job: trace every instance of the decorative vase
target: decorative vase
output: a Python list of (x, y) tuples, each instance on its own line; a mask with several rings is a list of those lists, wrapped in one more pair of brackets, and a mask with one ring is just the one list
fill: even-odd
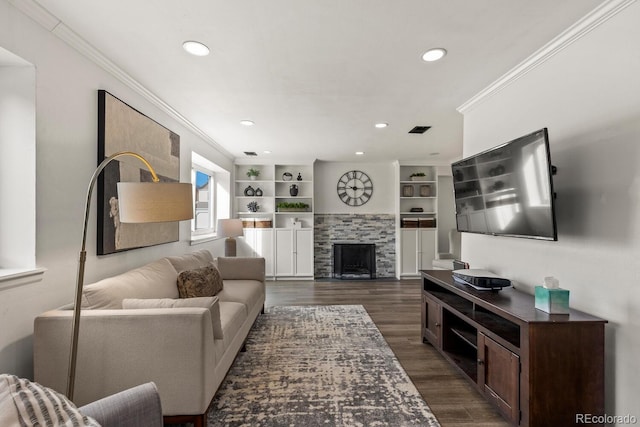
[(302, 181), (303, 179), (301, 175), (301, 173), (299, 173), (297, 177), (297, 181)]
[(259, 197), (263, 196), (263, 191), (258, 187), (255, 191), (255, 196)]
[(297, 185), (296, 184), (292, 184), (290, 187), (289, 191), (291, 196), (297, 196), (299, 190)]
[(293, 177), (294, 176), (290, 173), (288, 172), (284, 172), (282, 176), (283, 181), (291, 181)]
[(254, 189), (250, 186), (249, 185), (246, 189), (245, 187), (244, 194), (245, 196), (249, 196), (250, 197), (255, 195), (255, 193)]

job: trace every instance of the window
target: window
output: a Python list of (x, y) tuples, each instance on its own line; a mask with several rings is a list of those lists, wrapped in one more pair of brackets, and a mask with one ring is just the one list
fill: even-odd
[(36, 251), (36, 140), (35, 135), (36, 123), (35, 119), (36, 107), (36, 76), (35, 67), (12, 53), (0, 47), (0, 198), (2, 202), (0, 206), (0, 281), (9, 277), (36, 269), (35, 257)]
[(195, 192), (194, 199), (195, 203), (194, 212), (194, 216), (192, 228), (193, 234), (210, 234), (215, 231), (214, 226), (216, 222), (215, 213), (215, 181), (213, 172), (204, 169), (198, 165), (194, 165), (193, 169), (194, 179), (192, 180), (195, 184)]
[(192, 153), (192, 175), (191, 180), (194, 187), (194, 217), (192, 221), (192, 237), (196, 240), (208, 236), (214, 236), (217, 220), (223, 218), (229, 218), (230, 214), (230, 200), (229, 195), (230, 173), (204, 157), (196, 153)]

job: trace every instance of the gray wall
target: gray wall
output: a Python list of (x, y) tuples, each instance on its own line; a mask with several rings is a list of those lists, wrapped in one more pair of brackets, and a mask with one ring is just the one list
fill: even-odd
[(557, 276), (562, 287), (570, 290), (570, 306), (606, 319), (606, 413), (616, 415), (630, 414), (640, 416), (637, 404), (640, 391), (640, 217), (640, 92), (637, 85), (640, 74), (640, 3), (634, 2), (627, 8), (496, 93), (466, 111), (464, 118), (464, 157), (473, 154), (543, 127), (549, 128), (552, 161), (559, 169), (554, 181), (557, 197), (558, 242), (553, 242), (464, 234), (462, 239), (463, 257), (475, 268), (486, 268), (516, 281), (516, 286), (530, 293), (547, 276)]

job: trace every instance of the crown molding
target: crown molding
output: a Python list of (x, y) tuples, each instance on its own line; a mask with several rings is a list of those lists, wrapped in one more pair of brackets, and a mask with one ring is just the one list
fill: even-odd
[(528, 73), (552, 57), (608, 20), (635, 2), (637, 0), (610, 0), (603, 3), (523, 61), (457, 108), (458, 112), (464, 114), (470, 111), (476, 106)]
[(93, 62), (174, 119), (197, 136), (205, 141), (223, 155), (233, 161), (234, 156), (214, 140), (180, 113), (141, 84), (76, 33), (69, 27), (33, 0), (8, 0), (12, 5), (30, 17), (36, 22)]
[(36, 2), (33, 0), (8, 0), (9, 3), (39, 24), (48, 31), (52, 31), (61, 21)]

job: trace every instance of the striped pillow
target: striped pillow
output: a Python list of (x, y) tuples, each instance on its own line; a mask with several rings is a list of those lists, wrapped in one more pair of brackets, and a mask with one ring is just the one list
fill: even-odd
[(74, 404), (61, 394), (39, 384), (13, 375), (5, 374), (0, 374), (0, 426), (6, 427), (15, 426), (56, 426), (101, 427), (96, 421), (81, 414)]

